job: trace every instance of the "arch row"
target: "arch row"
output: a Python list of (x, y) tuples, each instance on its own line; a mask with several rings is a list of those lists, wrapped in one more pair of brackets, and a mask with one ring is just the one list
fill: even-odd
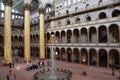
[[(120, 26), (117, 24), (110, 24), (109, 26), (103, 25), (97, 26), (99, 27), (94, 26), (88, 27), (84, 27), (79, 29), (79, 28), (68, 29), (66, 30), (47, 32), (46, 35), (46, 43), (52, 43), (50, 42), (54, 43), (52, 42), (57, 43), (119, 43), (120, 41)], [(53, 35), (54, 35), (54, 37), (50, 36)]]
[(82, 49), (76, 48), (71, 49), (73, 48), (66, 48), (60, 47), (62, 48), (56, 47), (54, 47), (54, 52), (51, 52), (51, 47), (46, 47), (46, 58), (49, 59), (50, 59), (51, 53), (54, 53), (55, 57), (56, 60), (69, 62), (74, 63), (87, 65), (101, 67), (105, 67), (109, 68), (114, 65), (116, 69), (119, 69), (120, 61), (120, 52), (116, 49), (111, 49), (108, 51), (105, 49), (98, 49), (98, 50), (94, 48), (90, 48), (88, 51), (86, 48), (80, 48)]

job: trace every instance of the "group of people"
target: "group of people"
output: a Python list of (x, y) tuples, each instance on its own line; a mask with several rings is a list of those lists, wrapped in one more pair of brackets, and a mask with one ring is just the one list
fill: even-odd
[(37, 64), (33, 64), (27, 63), (28, 64), (26, 68), (27, 71), (33, 70), (44, 67), (44, 62), (42, 61), (38, 61), (38, 63)]

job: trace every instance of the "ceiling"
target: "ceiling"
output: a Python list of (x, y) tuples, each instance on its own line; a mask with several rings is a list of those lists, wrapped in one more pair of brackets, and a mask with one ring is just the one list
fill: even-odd
[[(12, 8), (20, 12), (24, 12), (23, 4), (23, 0), (14, 0)], [(32, 4), (31, 11), (33, 11), (37, 9), (38, 8), (38, 4), (37, 0), (32, 0)]]
[[(16, 10), (21, 13), (23, 13), (24, 12), (23, 3), (24, 0), (13, 0), (13, 4), (12, 9)], [(38, 1), (41, 1), (42, 4), (46, 4), (44, 3), (47, 2), (56, 1), (54, 0), (32, 0), (31, 4), (32, 2), (31, 12), (37, 9), (38, 9)], [(1, 3), (3, 1), (1, 0), (0, 0)]]

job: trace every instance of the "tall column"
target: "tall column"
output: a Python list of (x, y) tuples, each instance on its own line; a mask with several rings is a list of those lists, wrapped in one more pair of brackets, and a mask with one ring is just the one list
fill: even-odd
[(40, 20), (39, 24), (40, 22), (39, 29), (39, 36), (40, 34), (39, 40), (39, 44), (40, 48), (39, 51), (40, 49), (39, 59), (45, 59), (45, 38), (44, 25), (44, 16), (45, 8), (39, 8), (39, 11), (38, 9), (40, 16)]
[(28, 3), (25, 4), (24, 2), (24, 10), (25, 8), (24, 15), (24, 60), (26, 61), (30, 61), (30, 12), (31, 4), (30, 3), (26, 4)]
[(53, 11), (50, 12), (51, 18), (51, 28), (54, 28), (55, 26), (54, 20), (55, 12)]
[(5, 11), (4, 24), (4, 64), (7, 65), (11, 62), (12, 62), (12, 56), (11, 43), (11, 12), (12, 0), (3, 0), (3, 2), (5, 6)]

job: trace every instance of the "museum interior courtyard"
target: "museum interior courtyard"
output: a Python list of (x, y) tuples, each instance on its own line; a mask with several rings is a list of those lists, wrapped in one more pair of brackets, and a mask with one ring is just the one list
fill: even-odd
[(120, 0), (0, 0), (0, 80), (120, 80)]

